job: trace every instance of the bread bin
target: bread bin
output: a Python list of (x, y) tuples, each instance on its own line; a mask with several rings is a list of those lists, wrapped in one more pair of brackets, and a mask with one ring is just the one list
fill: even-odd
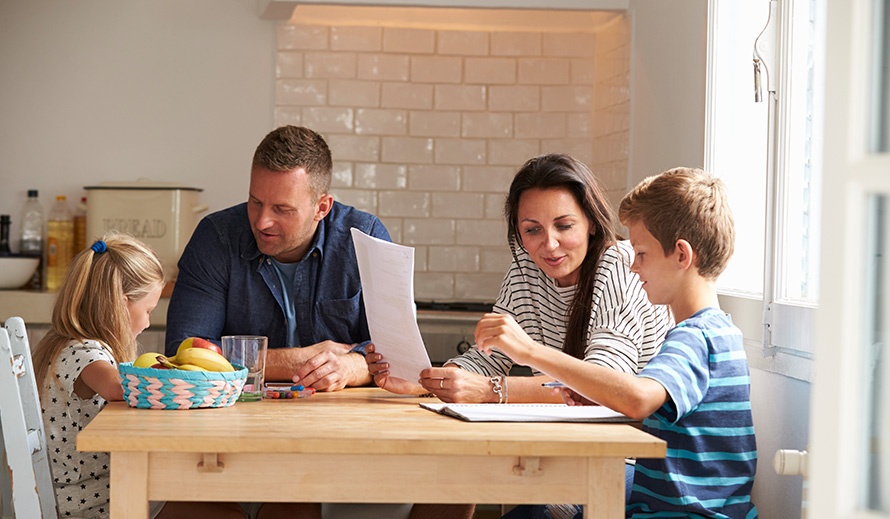
[(142, 179), (129, 182), (103, 182), (96, 185), (83, 187), (88, 191), (87, 202), (87, 241), (89, 245), (111, 230), (136, 237), (151, 247), (158, 255), (163, 265), (167, 281), (174, 281), (178, 272), (177, 262), (198, 222), (199, 214), (207, 210), (209, 206), (200, 203), (198, 197), (202, 189), (166, 182), (157, 182)]

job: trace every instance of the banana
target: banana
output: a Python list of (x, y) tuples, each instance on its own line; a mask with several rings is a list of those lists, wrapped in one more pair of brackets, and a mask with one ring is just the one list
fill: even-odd
[(182, 364), (178, 365), (177, 369), (189, 371), (208, 371), (204, 368), (200, 367), (193, 364)]
[(149, 352), (141, 355), (134, 361), (133, 366), (143, 368), (152, 367), (158, 364), (157, 358), (160, 354), (153, 352)]
[(215, 352), (201, 348), (186, 348), (177, 354), (171, 361), (178, 365), (189, 364), (194, 365), (208, 371), (230, 372), (234, 370), (233, 366), (221, 355)]

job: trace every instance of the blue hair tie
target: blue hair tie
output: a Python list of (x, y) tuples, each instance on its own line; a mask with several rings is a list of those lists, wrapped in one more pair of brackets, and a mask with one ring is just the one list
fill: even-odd
[(100, 240), (96, 242), (90, 247), (95, 253), (100, 254), (104, 253), (107, 249), (107, 246), (105, 242), (101, 240)]

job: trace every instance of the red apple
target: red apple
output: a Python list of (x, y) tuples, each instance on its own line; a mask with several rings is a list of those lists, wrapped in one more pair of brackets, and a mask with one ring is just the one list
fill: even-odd
[(183, 350), (189, 348), (200, 348), (210, 350), (222, 355), (222, 351), (219, 346), (208, 340), (198, 337), (189, 337), (182, 341), (177, 350), (177, 354)]

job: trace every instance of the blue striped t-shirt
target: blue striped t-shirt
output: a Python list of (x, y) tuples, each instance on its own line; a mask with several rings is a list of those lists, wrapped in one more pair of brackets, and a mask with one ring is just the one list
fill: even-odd
[(632, 492), (625, 515), (632, 518), (657, 517), (695, 517), (744, 519), (757, 517), (757, 511), (750, 498), (755, 472), (757, 455), (749, 392), (749, 375), (742, 334), (728, 315), (718, 309), (705, 308), (669, 330), (662, 347), (638, 376), (653, 379), (663, 385), (669, 396), (665, 405), (643, 421), (643, 429), (667, 442), (667, 456), (663, 459), (638, 459), (636, 466)]

